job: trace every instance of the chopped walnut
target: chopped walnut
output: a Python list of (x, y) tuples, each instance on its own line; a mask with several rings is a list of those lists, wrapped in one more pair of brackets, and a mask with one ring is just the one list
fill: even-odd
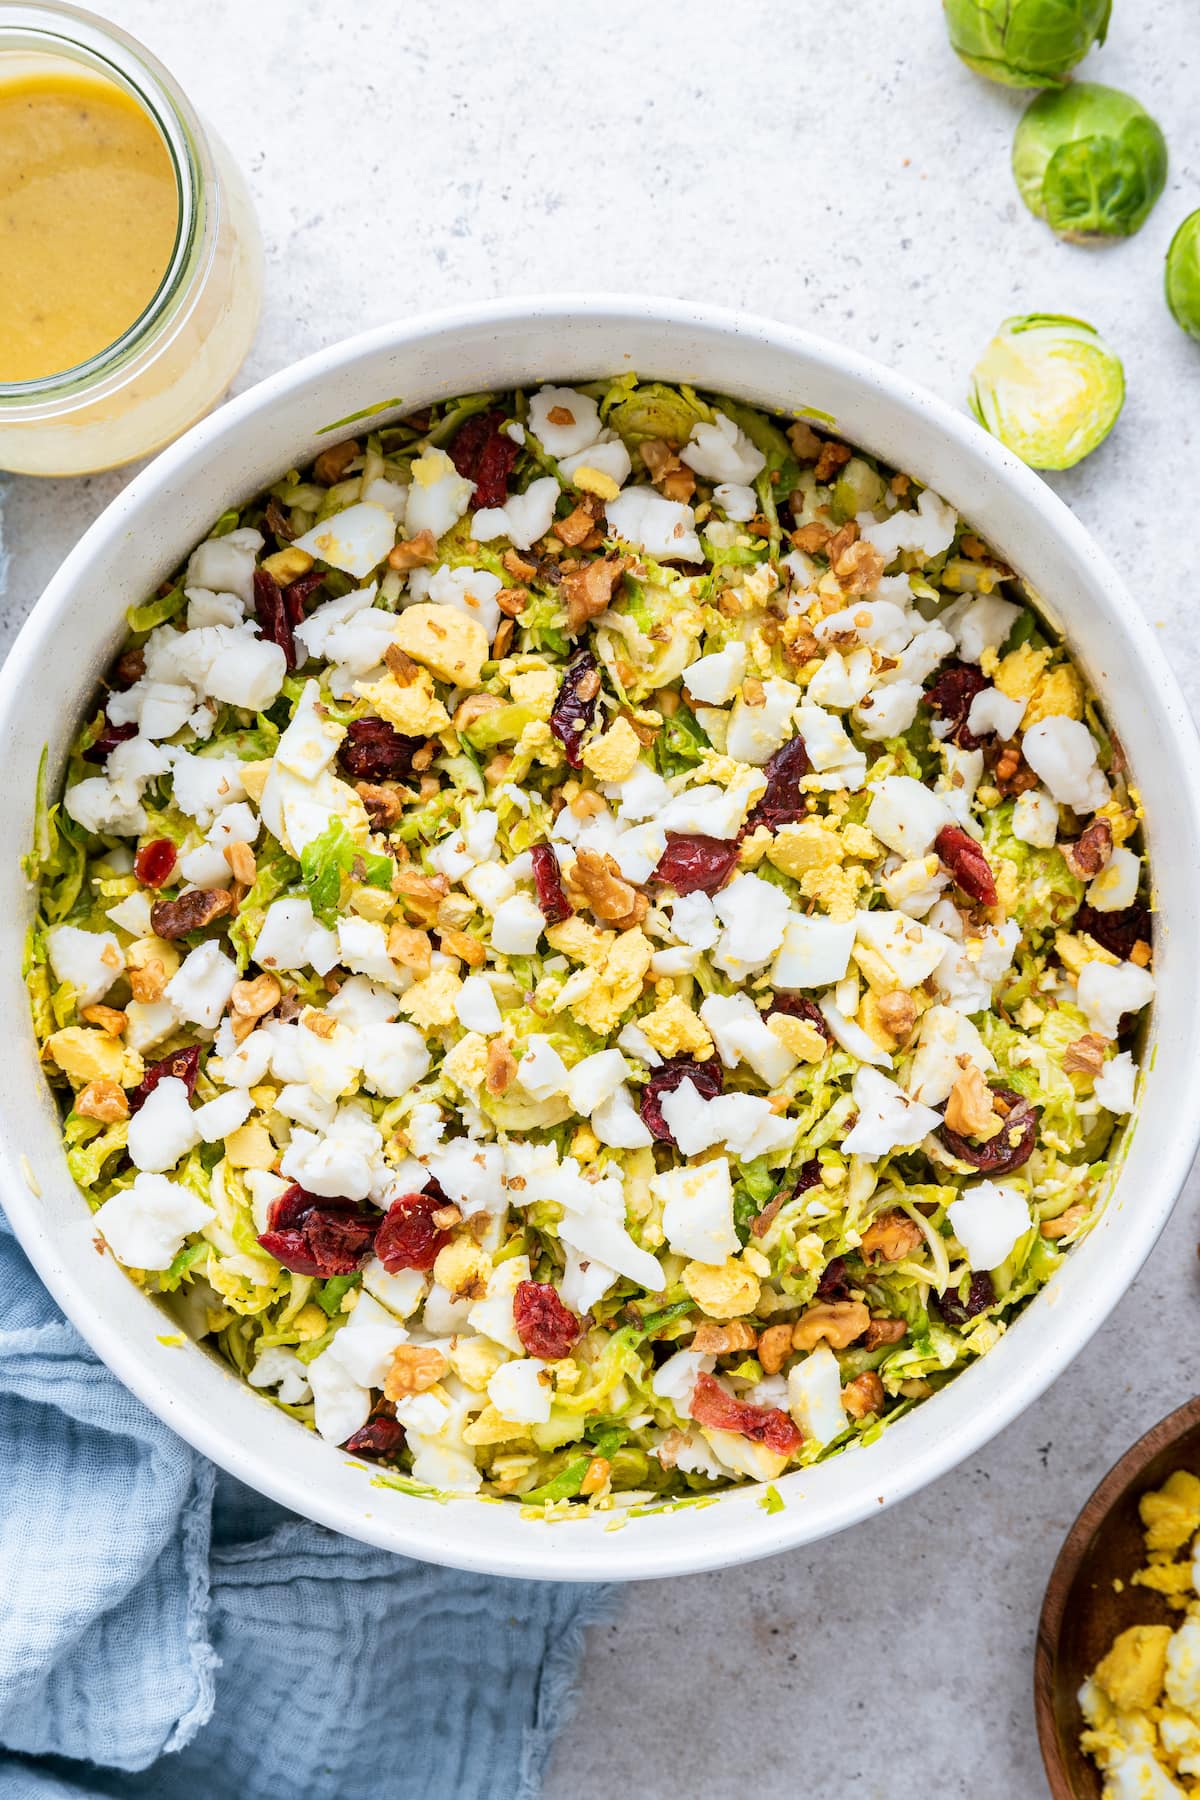
[(404, 805), (404, 790), (396, 783), (373, 783), (361, 781), (355, 784), (355, 790), (363, 802), (372, 828), (381, 831), (386, 831), (400, 819)]
[(823, 1340), (836, 1350), (845, 1348), (865, 1332), (870, 1322), (870, 1314), (862, 1301), (845, 1300), (819, 1303), (809, 1308), (795, 1324), (792, 1331), (792, 1346), (798, 1350), (810, 1350)]
[(187, 891), (174, 900), (157, 902), (151, 909), (151, 926), (154, 934), (169, 941), (201, 928), (232, 911), (234, 907), (233, 899), (228, 891), (221, 889), (193, 889)]
[(879, 1021), (897, 1044), (906, 1044), (916, 1024), (916, 1007), (910, 995), (903, 990), (897, 989), (876, 996), (875, 1009)]
[(129, 1117), (130, 1111), (128, 1099), (123, 1089), (116, 1082), (101, 1078), (93, 1081), (83, 1088), (75, 1098), (74, 1109), (79, 1116), (96, 1120), (105, 1124), (114, 1123)]
[(825, 548), (825, 553), (831, 566), (835, 567), (840, 558), (859, 540), (860, 529), (856, 521), (850, 519), (838, 529), (830, 539)]
[(762, 682), (759, 678), (751, 676), (746, 678), (742, 685), (742, 699), (745, 705), (752, 708), (757, 708), (763, 706), (766, 700), (765, 689)]
[(384, 655), (385, 665), (398, 682), (404, 685), (410, 685), (417, 679), (419, 666), (410, 655), (397, 644), (389, 644), (385, 650)]
[(234, 1041), (240, 1043), (254, 1030), (259, 1019), (273, 1011), (282, 996), (281, 984), (274, 975), (263, 973), (256, 978), (236, 983), (231, 993), (230, 1004)]
[(548, 410), (546, 417), (548, 422), (557, 426), (568, 426), (575, 424), (575, 415), (566, 407), (560, 404), (556, 404)]
[(492, 649), (492, 659), (498, 661), (507, 656), (512, 644), (515, 634), (515, 622), (512, 617), (502, 619), (493, 640)]
[(254, 885), (257, 874), (257, 868), (255, 855), (250, 845), (243, 842), (236, 842), (225, 846), (224, 855), (236, 883), (248, 890)]
[(960, 1073), (951, 1090), (944, 1113), (946, 1127), (960, 1135), (986, 1141), (995, 1136), (1001, 1128), (1002, 1122), (995, 1109), (994, 1097), (977, 1065), (964, 1056), (958, 1059)]
[(528, 588), (521, 586), (515, 586), (509, 589), (501, 590), (496, 597), (496, 603), (501, 614), (510, 619), (517, 619), (524, 610), (529, 598)]
[(640, 923), (648, 911), (648, 898), (624, 879), (614, 858), (591, 848), (581, 848), (578, 852), (571, 879), (584, 895), (588, 905), (601, 922), (623, 930)]
[(167, 976), (162, 962), (156, 958), (149, 958), (141, 968), (134, 968), (129, 971), (128, 977), (133, 997), (138, 1002), (151, 1003), (161, 999), (165, 991)]
[(324, 486), (331, 486), (341, 480), (350, 464), (360, 451), (358, 440), (350, 439), (328, 447), (319, 454), (313, 463), (313, 474), (315, 481)]
[(877, 586), (886, 566), (884, 557), (872, 544), (857, 540), (841, 553), (832, 564), (839, 585), (845, 595), (858, 595), (873, 591)]
[(666, 1434), (658, 1447), (658, 1458), (663, 1468), (670, 1470), (676, 1466), (679, 1451), (685, 1447), (687, 1440), (685, 1434), (673, 1427)]
[(861, 1252), (864, 1260), (871, 1261), (877, 1257), (887, 1263), (899, 1262), (924, 1241), (920, 1227), (906, 1214), (898, 1210), (890, 1210), (876, 1216), (862, 1237)]
[(449, 1366), (441, 1351), (430, 1347), (402, 1343), (393, 1352), (391, 1366), (384, 1380), (384, 1394), (388, 1400), (398, 1401), (428, 1390), (444, 1376)]
[(537, 565), (515, 549), (509, 548), (502, 557), (502, 565), (506, 572), (519, 582), (525, 582), (535, 576)]
[(387, 941), (387, 953), (391, 959), (402, 966), (412, 970), (418, 977), (429, 973), (431, 965), (432, 945), (428, 931), (396, 923), (390, 929)]
[(683, 465), (676, 450), (664, 439), (648, 439), (640, 445), (640, 454), (653, 483), (657, 485), (664, 477), (681, 469)]
[(908, 1327), (905, 1320), (884, 1315), (872, 1315), (863, 1342), (864, 1349), (869, 1353), (883, 1346), (898, 1342), (904, 1338), (907, 1333)]
[(502, 1096), (511, 1086), (516, 1077), (516, 1060), (509, 1045), (504, 1039), (497, 1037), (488, 1042), (486, 1085), (488, 1093), (494, 1097)]
[(327, 1012), (311, 1009), (304, 1012), (301, 1017), (301, 1024), (313, 1035), (323, 1040), (331, 1039), (337, 1032), (338, 1022), (335, 1016)]
[(787, 429), (787, 438), (798, 461), (803, 462), (815, 462), (823, 451), (823, 442), (812, 428), (806, 421), (798, 420)]
[(572, 548), (580, 547), (591, 534), (595, 525), (595, 521), (590, 511), (583, 505), (577, 505), (565, 519), (554, 521), (553, 533), (566, 545)]
[(1135, 942), (1130, 953), (1129, 960), (1139, 967), (1147, 967), (1151, 959), (1151, 945), (1144, 940), (1140, 939)]
[(992, 771), (993, 782), (1003, 797), (1009, 797), (1028, 791), (1038, 786), (1039, 777), (1024, 762), (1019, 749), (1014, 743), (1004, 744)]
[(401, 541), (388, 554), (387, 561), (390, 568), (399, 572), (408, 572), (416, 568), (430, 566), (436, 561), (438, 552), (436, 539), (430, 529), (426, 528), (417, 533), (413, 538)]
[(1085, 829), (1078, 840), (1059, 844), (1062, 854), (1073, 874), (1082, 881), (1088, 882), (1103, 869), (1111, 858), (1113, 843), (1111, 823), (1105, 818), (1095, 818)]
[(828, 440), (823, 443), (814, 471), (815, 478), (818, 483), (828, 482), (832, 475), (849, 461), (853, 453), (849, 446), (833, 440)]
[(697, 484), (695, 475), (691, 469), (684, 466), (677, 469), (668, 471), (658, 484), (664, 497), (674, 502), (684, 504), (689, 503), (695, 493)]
[(440, 927), (440, 947), (445, 954), (459, 958), (471, 968), (481, 967), (486, 959), (486, 949), (482, 942), (464, 931), (451, 927)]
[(576, 635), (588, 621), (598, 616), (606, 610), (625, 571), (631, 565), (628, 557), (616, 556), (593, 560), (563, 576), (562, 587), (567, 609), (567, 628), (570, 635)]
[(778, 1373), (784, 1362), (792, 1352), (793, 1324), (789, 1322), (768, 1326), (760, 1335), (758, 1345), (758, 1359), (765, 1373), (769, 1375)]
[(1095, 1033), (1087, 1033), (1068, 1045), (1063, 1058), (1063, 1068), (1067, 1073), (1076, 1072), (1097, 1076), (1101, 1072), (1109, 1040)]
[(466, 697), (455, 710), (453, 717), (453, 724), (456, 730), (461, 733), (478, 718), (501, 708), (502, 703), (496, 695), (482, 693), (475, 693)]
[(745, 1320), (735, 1320), (725, 1324), (703, 1322), (698, 1327), (690, 1347), (692, 1351), (702, 1354), (722, 1355), (754, 1349), (758, 1340), (755, 1331)]
[(1067, 1209), (1057, 1218), (1045, 1220), (1040, 1224), (1040, 1235), (1048, 1239), (1055, 1239), (1072, 1234), (1086, 1219), (1088, 1212), (1087, 1204), (1077, 1203)]
[(585, 1496), (590, 1496), (601, 1492), (608, 1482), (611, 1474), (611, 1465), (607, 1458), (597, 1456), (592, 1458), (580, 1484), (579, 1493)]
[(111, 1036), (118, 1037), (124, 1032), (127, 1024), (127, 1016), (124, 1011), (101, 1004), (94, 1004), (81, 1009), (80, 1016), (88, 1023), (98, 1026)]
[(449, 880), (443, 875), (425, 876), (412, 869), (398, 866), (392, 878), (392, 890), (403, 899), (406, 910), (418, 918), (431, 923), (436, 919), (439, 906), (449, 891)]
[(794, 548), (805, 554), (810, 555), (822, 552), (830, 542), (834, 535), (832, 528), (823, 522), (815, 520), (790, 532), (790, 540)]
[(854, 1419), (861, 1419), (871, 1414), (882, 1414), (885, 1397), (882, 1380), (875, 1371), (866, 1371), (848, 1383), (842, 1391), (842, 1402), (847, 1413)]

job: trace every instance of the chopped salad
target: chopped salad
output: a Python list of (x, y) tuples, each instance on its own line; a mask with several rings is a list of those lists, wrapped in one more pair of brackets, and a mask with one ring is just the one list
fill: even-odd
[(1013, 572), (942, 498), (811, 422), (627, 375), (615, 381), (457, 399), (335, 445), (219, 521), (176, 574), (129, 614), (130, 633), (55, 790), (39, 798), (28, 981), (45, 1069), (62, 1101), (66, 1157), (108, 1252), (267, 1399), (402, 1487), (503, 1496), (565, 1512), (767, 1481), (873, 1437), (992, 1347), (1097, 1216), (1119, 1123), (1135, 1104), (1135, 1026), (1153, 994), (1150, 916), (1136, 790), (1078, 669)]

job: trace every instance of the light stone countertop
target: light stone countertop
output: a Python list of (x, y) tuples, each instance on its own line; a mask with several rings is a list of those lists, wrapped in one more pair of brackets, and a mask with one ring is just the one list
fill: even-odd
[[(1111, 441), (1056, 486), (1115, 559), (1193, 696), (1200, 692), (1192, 538), (1200, 491), (1196, 425), (1200, 350), (1176, 329), (1161, 299), (1161, 262), (1174, 225), (1200, 201), (1196, 106), (1200, 51), (1191, 0), (1117, 0), (1109, 44), (1088, 61), (1087, 75), (1132, 89), (1163, 124), (1173, 155), (1168, 191), (1136, 240), (1090, 253), (1058, 243), (1018, 202), (1007, 161), (1022, 98), (973, 78), (949, 53), (936, 0), (845, 0), (841, 6), (616, 0), (599, 10), (568, 0), (409, 0), (402, 6), (271, 0), (92, 0), (166, 62), (248, 171), (268, 249), (263, 327), (238, 387), (353, 331), (422, 309), (509, 293), (603, 289), (677, 294), (761, 311), (835, 337), (961, 402), (970, 365), (1000, 320), (1012, 312), (1057, 311), (1091, 319), (1123, 354), (1130, 394)], [(555, 1752), (546, 1800), (680, 1793), (707, 1800), (746, 1793), (815, 1800), (951, 1800), (985, 1791), (1029, 1798), (1045, 1793), (1031, 1719), (1031, 1652), (1042, 1589), (1064, 1531), (1100, 1474), (1139, 1433), (1194, 1392), (1198, 1189), (1194, 1178), (1152, 1260), (1106, 1327), (1044, 1398), (987, 1449), (932, 1488), (837, 1540), (745, 1569), (630, 1588), (617, 1621), (592, 1633), (578, 1713)], [(10, 581), (0, 620), (4, 646), (67, 549), (123, 482), (121, 473), (72, 482), (9, 481), (4, 494)]]

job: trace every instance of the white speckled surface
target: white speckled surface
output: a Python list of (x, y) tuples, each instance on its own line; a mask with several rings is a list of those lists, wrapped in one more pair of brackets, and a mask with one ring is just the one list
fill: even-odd
[[(262, 330), (240, 386), (333, 339), (400, 313), (506, 292), (600, 288), (670, 292), (763, 311), (842, 339), (959, 400), (977, 350), (1008, 312), (1062, 311), (1090, 318), (1124, 355), (1130, 398), (1110, 443), (1057, 486), (1104, 543), (1164, 636), (1185, 684), (1200, 690), (1195, 638), (1200, 350), (1175, 329), (1160, 299), (1161, 259), (1176, 222), (1200, 200), (1195, 100), (1200, 50), (1191, 0), (1117, 0), (1111, 38), (1086, 73), (1136, 92), (1163, 124), (1173, 153), (1169, 190), (1137, 240), (1091, 253), (1058, 244), (1018, 203), (1007, 162), (1020, 97), (975, 80), (948, 53), (935, 0), (844, 0), (841, 6), (612, 1), (601, 11), (564, 0), (415, 0), (397, 9), (348, 0), (337, 10), (305, 0), (207, 0), (202, 16), (183, 0), (108, 0), (98, 8), (161, 55), (249, 172), (267, 243), (268, 287)], [(741, 1793), (874, 1800), (1044, 1793), (1029, 1701), (1032, 1644), (1041, 1591), (1062, 1534), (1101, 1472), (1140, 1432), (1194, 1391), (1196, 1181), (1156, 1253), (1108, 1327), (1038, 1406), (982, 1455), (906, 1505), (824, 1546), (752, 1568), (630, 1589), (618, 1621), (593, 1635), (579, 1711), (556, 1753), (546, 1799), (680, 1792), (705, 1800)], [(0, 626), (5, 645), (68, 546), (122, 483), (120, 473), (72, 483), (10, 482), (5, 499), (10, 575)]]

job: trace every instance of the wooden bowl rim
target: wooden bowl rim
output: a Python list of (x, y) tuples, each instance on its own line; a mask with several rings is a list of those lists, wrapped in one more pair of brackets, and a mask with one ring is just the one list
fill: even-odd
[(1053, 1800), (1078, 1800), (1063, 1762), (1053, 1703), (1053, 1678), (1066, 1601), (1102, 1520), (1150, 1461), (1200, 1422), (1200, 1395), (1171, 1412), (1136, 1441), (1108, 1471), (1085, 1503), (1066, 1536), (1047, 1583), (1037, 1631), (1033, 1677), (1035, 1715), (1040, 1748)]

